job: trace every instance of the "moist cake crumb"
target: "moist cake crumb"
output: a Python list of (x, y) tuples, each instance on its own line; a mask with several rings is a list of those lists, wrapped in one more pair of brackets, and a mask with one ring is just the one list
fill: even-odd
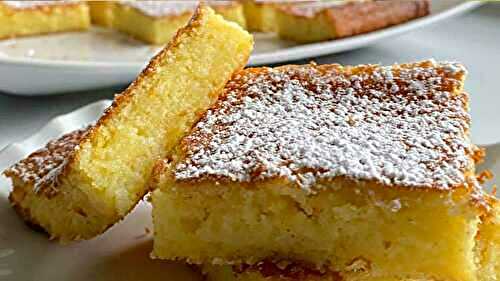
[(397, 67), (367, 66), (369, 74), (340, 73), (338, 68), (327, 69), (315, 66), (287, 68), (264, 68), (259, 71), (247, 71), (237, 76), (226, 86), (226, 96), (202, 118), (190, 135), (185, 138), (183, 147), (186, 151), (186, 158), (176, 166), (175, 174), (176, 180), (183, 181), (211, 178), (244, 182), (275, 177), (284, 177), (296, 183), (307, 191), (320, 179), (327, 179), (342, 176), (358, 180), (374, 180), (385, 184), (448, 190), (463, 183), (465, 179), (464, 171), (471, 165), (470, 155), (473, 148), (466, 136), (469, 129), (469, 115), (467, 111), (467, 97), (464, 93), (452, 94), (460, 82), (455, 78), (467, 71), (458, 63), (446, 62), (438, 63), (431, 60), (409, 69)]

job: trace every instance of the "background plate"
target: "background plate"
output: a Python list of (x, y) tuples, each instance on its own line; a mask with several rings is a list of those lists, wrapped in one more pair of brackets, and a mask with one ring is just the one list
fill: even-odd
[[(152, 47), (132, 40), (127, 37), (109, 30), (93, 27), (90, 32), (58, 34), (0, 41), (0, 91), (18, 95), (44, 95), (106, 87), (126, 84), (133, 80), (144, 66), (145, 62), (158, 51), (158, 47)], [(319, 56), (359, 48), (436, 22), (464, 12), (480, 5), (479, 1), (467, 2), (460, 0), (449, 0), (443, 1), (433, 0), (432, 5), (432, 12), (430, 16), (378, 31), (343, 39), (318, 43), (299, 45), (295, 43), (281, 40), (272, 34), (255, 34), (256, 42), (256, 48), (250, 60), (250, 65), (258, 65), (287, 62), (287, 61)]]

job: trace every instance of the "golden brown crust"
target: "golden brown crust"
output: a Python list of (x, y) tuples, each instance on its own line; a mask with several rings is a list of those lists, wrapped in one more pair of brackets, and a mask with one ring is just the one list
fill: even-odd
[(318, 269), (313, 266), (301, 261), (287, 261), (289, 260), (275, 261), (268, 259), (252, 265), (248, 265), (244, 264), (235, 266), (232, 267), (233, 273), (240, 274), (247, 272), (256, 272), (267, 280), (286, 281), (342, 281), (343, 279), (340, 273), (328, 270), (322, 270)]
[(327, 10), (327, 17), (335, 28), (336, 36), (340, 38), (365, 33), (386, 27), (399, 24), (410, 20), (428, 15), (430, 12), (430, 0), (397, 1), (389, 0), (391, 1), (378, 1), (362, 3), (349, 3), (343, 6), (335, 7)]
[(64, 165), (70, 155), (77, 149), (82, 139), (84, 139), (90, 128), (90, 127), (73, 131), (47, 143), (46, 146), (32, 153), (28, 156), (4, 171), (5, 176), (15, 179), (25, 185), (29, 185), (33, 186), (34, 191), (45, 194), (49, 198), (55, 195), (57, 191), (50, 188), (60, 170)]

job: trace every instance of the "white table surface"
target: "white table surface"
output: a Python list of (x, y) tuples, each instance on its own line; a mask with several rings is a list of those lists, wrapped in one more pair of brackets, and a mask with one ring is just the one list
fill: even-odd
[[(361, 49), (313, 59), (319, 63), (338, 63), (347, 64), (378, 63), (387, 64), (432, 58), (439, 60), (448, 60), (459, 61), (465, 64), (469, 70), (469, 77), (466, 83), (466, 89), (470, 94), (471, 98), (472, 130), (472, 138), (475, 143), (484, 144), (500, 142), (500, 91), (496, 85), (500, 85), (500, 2), (487, 4), (468, 14), (416, 31), (404, 35), (397, 38)], [(118, 89), (108, 89), (106, 90), (68, 94), (57, 96), (29, 98), (5, 95), (0, 93), (0, 148), (12, 142), (20, 140), (34, 133), (52, 118), (58, 115), (66, 113), (94, 101), (111, 98)], [(303, 63), (307, 61), (301, 61), (293, 63)]]

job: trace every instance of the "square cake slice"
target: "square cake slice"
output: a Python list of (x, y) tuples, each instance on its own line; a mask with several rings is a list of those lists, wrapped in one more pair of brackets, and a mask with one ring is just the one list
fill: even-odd
[[(389, 66), (367, 65), (354, 66), (324, 65), (285, 66), (276, 68), (251, 68), (237, 73), (226, 86), (225, 93), (183, 140), (171, 157), (159, 162), (155, 169), (152, 199), (155, 231), (153, 255), (158, 258), (181, 260), (203, 264), (256, 264), (265, 260), (292, 260), (344, 275), (366, 272), (373, 278), (404, 279), (431, 277), (437, 280), (476, 280), (484, 268), (497, 268), (498, 222), (495, 211), (496, 199), (484, 194), (476, 181), (475, 164), (479, 151), (469, 140), (470, 117), (468, 113), (469, 99), (463, 88), (466, 71), (461, 64), (430, 61)], [(490, 231), (482, 231), (483, 225), (489, 225)]]
[(284, 39), (292, 40), (298, 42), (311, 42), (328, 40), (346, 37), (373, 31), (406, 22), (410, 20), (428, 15), (430, 12), (430, 0), (410, 0), (406, 1), (390, 0), (379, 1), (353, 0), (349, 1), (329, 0), (323, 2), (309, 3), (283, 6), (276, 9), (276, 23), (279, 36)]
[(20, 36), (36, 35), (59, 32), (85, 30), (89, 28), (90, 24), (90, 19), (88, 7), (86, 3), (77, 1), (0, 1), (0, 39), (15, 37)]
[(71, 134), (51, 143), (5, 171), (5, 175), (12, 178), (14, 187), (10, 197), (12, 204), (25, 220), (41, 227), (53, 237), (65, 241), (91, 238), (101, 233), (124, 217), (147, 192), (147, 180), (151, 173), (154, 162), (159, 158), (168, 156), (170, 151), (207, 108), (214, 103), (232, 74), (245, 66), (253, 46), (252, 36), (235, 24), (226, 21), (207, 7), (200, 7), (187, 26), (180, 30), (168, 46), (157, 55), (133, 83), (120, 95), (116, 97), (113, 104), (95, 124), (88, 129)]
[[(156, 1), (119, 1), (115, 3), (113, 18), (113, 26), (118, 30), (130, 35), (135, 38), (142, 41), (153, 44), (163, 44), (169, 41), (175, 33), (179, 27), (183, 26), (191, 17), (199, 1), (188, 0), (182, 1)], [(206, 1), (217, 13), (222, 15), (228, 20), (238, 23), (240, 26), (245, 27), (245, 21), (242, 4), (235, 1)]]

